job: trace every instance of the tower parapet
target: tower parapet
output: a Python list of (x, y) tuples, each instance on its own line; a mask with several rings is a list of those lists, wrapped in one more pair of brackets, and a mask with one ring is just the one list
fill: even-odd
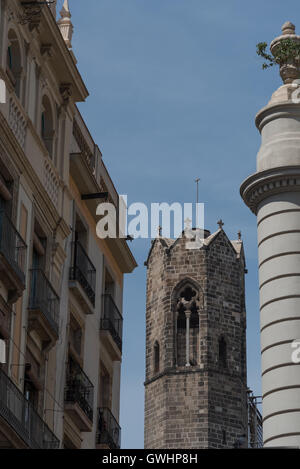
[[(256, 124), (261, 134), (261, 146), (257, 156), (257, 171), (241, 184), (241, 194), (245, 202), (257, 217), (258, 239), (262, 368), (263, 424), (264, 446), (300, 446), (300, 365), (296, 366), (292, 359), (292, 342), (300, 337), (300, 148), (300, 122), (299, 89), (300, 67), (299, 56), (292, 54), (280, 63), (280, 74), (284, 82), (273, 94), (268, 104), (256, 115)], [(300, 44), (300, 36), (296, 36), (294, 24), (287, 22), (282, 26), (282, 34), (271, 43), (271, 51), (274, 56), (281, 42), (289, 38), (292, 44)]]

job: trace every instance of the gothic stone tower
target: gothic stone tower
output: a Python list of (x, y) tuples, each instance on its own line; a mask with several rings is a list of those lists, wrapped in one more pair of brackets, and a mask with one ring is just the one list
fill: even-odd
[(220, 229), (211, 235), (206, 231), (203, 246), (197, 249), (187, 249), (187, 241), (184, 237), (174, 240), (158, 237), (152, 244), (147, 262), (146, 361), (145, 402), (145, 449), (165, 449), (232, 448), (238, 439), (246, 442), (247, 426), (246, 347), (246, 319), (244, 282), (245, 264), (242, 240), (230, 241), (223, 230), (220, 222)]

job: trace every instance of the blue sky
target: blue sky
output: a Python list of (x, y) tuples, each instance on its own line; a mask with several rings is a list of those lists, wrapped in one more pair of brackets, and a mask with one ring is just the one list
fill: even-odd
[[(241, 182), (255, 170), (256, 156), (260, 143), (260, 136), (254, 124), (255, 113), (266, 104), (272, 93), (281, 83), (277, 69), (262, 71), (261, 61), (254, 52), (259, 41), (269, 42), (280, 33), (280, 28), (285, 21), (290, 20), (300, 27), (300, 6), (297, 0), (271, 0), (244, 2), (237, 0), (206, 2), (198, 0), (69, 0), (74, 26), (73, 50), (78, 60), (78, 66), (90, 92), (89, 100), (79, 106), (95, 140), (101, 148), (104, 160), (120, 193), (128, 194), (128, 202), (193, 202), (195, 198), (194, 177), (200, 177), (200, 201), (205, 203), (206, 228), (215, 232), (217, 220), (222, 217), (227, 235), (235, 240), (237, 231), (241, 229), (245, 245), (248, 273), (246, 277), (248, 358), (248, 385), (260, 396), (260, 362), (256, 219), (240, 198), (239, 189)], [(124, 353), (122, 375), (121, 404), (122, 448), (143, 448), (144, 360), (145, 334), (145, 300), (146, 270), (144, 264), (151, 240), (136, 240), (130, 245), (140, 266), (125, 280), (124, 313)]]

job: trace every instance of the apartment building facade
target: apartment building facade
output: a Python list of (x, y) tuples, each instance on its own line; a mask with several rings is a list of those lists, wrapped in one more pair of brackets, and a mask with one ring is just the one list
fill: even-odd
[(0, 338), (6, 349), (5, 363), (0, 364), (0, 448), (120, 448), (119, 404), (120, 400), (120, 375), (122, 352), (122, 313), (123, 277), (137, 266), (125, 238), (99, 239), (96, 234), (96, 208), (101, 200), (109, 200), (119, 210), (118, 194), (103, 162), (101, 152), (95, 143), (76, 105), (87, 98), (88, 92), (78, 70), (71, 44), (73, 29), (68, 1), (64, 1), (60, 20), (56, 20), (56, 2), (40, 2), (24, 0), (0, 0), (0, 78), (6, 89), (6, 101), (0, 104)]

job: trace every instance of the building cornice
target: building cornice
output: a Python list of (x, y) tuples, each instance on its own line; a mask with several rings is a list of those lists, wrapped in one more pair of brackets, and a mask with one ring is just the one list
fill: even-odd
[[(37, 54), (40, 60), (44, 61), (43, 55), (40, 49), (46, 44), (49, 51), (51, 49), (51, 56), (47, 57), (50, 66), (54, 71), (57, 79), (60, 84), (72, 84), (72, 95), (74, 102), (80, 102), (85, 101), (89, 94), (84, 82), (78, 69), (73, 54), (68, 48), (63, 38), (54, 16), (46, 4), (35, 20), (34, 28), (30, 30), (30, 24), (26, 23), (18, 25), (29, 44), (35, 41), (35, 54)], [(20, 2), (14, 4), (14, 18), (20, 17), (20, 12), (23, 8)]]
[(257, 214), (258, 206), (263, 200), (275, 194), (293, 191), (300, 191), (300, 166), (288, 166), (286, 167), (280, 167), (269, 170), (262, 171), (254, 174), (247, 178), (242, 184), (240, 189), (240, 193), (245, 203), (251, 210), (255, 214)]
[[(42, 11), (42, 16), (43, 20), (49, 29), (51, 33), (51, 39), (53, 39), (53, 44), (55, 52), (53, 59), (55, 62), (55, 56), (56, 54), (60, 67), (65, 64), (67, 70), (66, 71), (72, 79), (74, 101), (78, 102), (79, 101), (83, 101), (87, 98), (89, 94), (87, 89), (71, 54), (62, 36), (54, 17), (49, 8), (44, 8)], [(62, 80), (63, 83), (67, 83), (72, 80)], [(49, 41), (40, 41), (43, 43), (49, 43)]]

